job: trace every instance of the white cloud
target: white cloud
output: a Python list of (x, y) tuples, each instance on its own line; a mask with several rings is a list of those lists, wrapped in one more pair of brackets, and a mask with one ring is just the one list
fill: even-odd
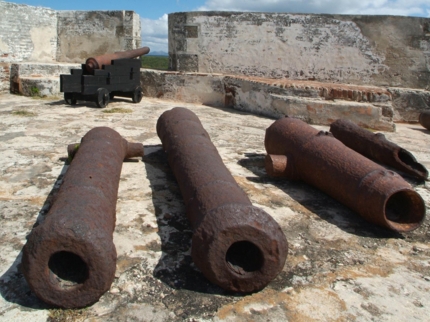
[(428, 16), (430, 8), (429, 0), (344, 0), (342, 1), (336, 0), (244, 0), (238, 2), (234, 0), (207, 0), (204, 5), (196, 10), (217, 10), (240, 11), (256, 11), (308, 13), (348, 14), (391, 15), (404, 15), (409, 16), (413, 15), (422, 16)]
[(156, 20), (145, 18), (141, 18), (141, 28), (142, 42), (142, 46), (149, 46), (152, 52), (157, 51), (162, 51), (167, 52), (167, 48), (168, 42), (167, 38), (168, 34), (168, 16), (169, 15), (165, 14)]

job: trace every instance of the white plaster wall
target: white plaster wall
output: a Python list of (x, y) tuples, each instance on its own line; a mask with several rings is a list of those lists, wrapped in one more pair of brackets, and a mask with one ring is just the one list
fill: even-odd
[[(430, 77), (429, 32), (426, 26), (430, 24), (430, 19), (411, 17), (371, 16), (311, 15), (278, 13), (189, 12), (169, 15), (169, 54), (178, 70), (257, 76), (272, 78), (284, 78), (345, 83), (424, 88), (429, 84)], [(186, 56), (198, 65), (197, 70), (187, 69)], [(197, 28), (199, 36), (189, 36), (187, 28)]]
[(17, 4), (4, 1), (0, 1), (0, 62), (19, 62), (23, 61), (44, 62), (84, 62), (87, 57), (111, 52), (138, 48), (141, 44), (140, 25), (139, 15), (132, 11), (57, 11), (47, 8)]
[(36, 61), (41, 62), (55, 62), (57, 46), (57, 12), (48, 8), (35, 7), (0, 1), (0, 10), (1, 14), (0, 21), (0, 62)]
[(187, 50), (190, 53), (206, 52), (206, 59), (199, 59), (199, 70), (211, 72), (215, 71), (214, 66), (220, 65), (228, 72), (240, 73), (274, 77), (279, 78), (285, 77), (308, 78), (317, 77), (321, 80), (329, 80), (334, 77), (341, 81), (344, 77), (342, 73), (354, 74), (357, 78), (367, 79), (380, 68), (387, 68), (382, 63), (383, 57), (372, 51), (369, 41), (362, 36), (358, 27), (352, 22), (344, 22), (334, 19), (314, 25), (307, 23), (311, 16), (303, 16), (291, 15), (290, 19), (294, 21), (289, 26), (281, 27), (273, 21), (264, 22), (260, 25), (252, 24), (248, 21), (236, 21), (234, 25), (229, 27), (234, 36), (228, 37), (221, 36), (227, 32), (226, 25), (217, 23), (216, 17), (197, 16), (193, 22), (200, 25), (203, 38), (189, 40)]
[(61, 62), (79, 62), (83, 63), (87, 58), (99, 55), (137, 48), (136, 34), (140, 35), (140, 29), (135, 29), (140, 27), (139, 22), (134, 23), (134, 19), (139, 20), (139, 16), (131, 11), (59, 11), (58, 26), (58, 45), (57, 60)]

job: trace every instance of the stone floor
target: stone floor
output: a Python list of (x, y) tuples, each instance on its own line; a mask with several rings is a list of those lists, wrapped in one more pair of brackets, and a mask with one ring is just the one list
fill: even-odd
[[(137, 105), (126, 99), (114, 100), (106, 109), (97, 109), (93, 103), (79, 104), (74, 107), (67, 106), (61, 98), (37, 99), (6, 94), (0, 96), (0, 217), (0, 320), (7, 321), (427, 321), (430, 314), (430, 218), (420, 228), (408, 234), (397, 234), (370, 225), (348, 209), (323, 193), (303, 183), (271, 179), (265, 175), (263, 163), (265, 153), (263, 143), (265, 130), (274, 120), (226, 109), (145, 98)], [(116, 130), (129, 141), (143, 142), (146, 155), (141, 161), (123, 163), (117, 207), (117, 221), (114, 238), (118, 256), (116, 276), (110, 290), (96, 304), (81, 310), (61, 310), (48, 307), (31, 293), (20, 271), (21, 251), (34, 224), (43, 218), (67, 168), (66, 161), (66, 145), (79, 141), (86, 132), (95, 126), (108, 126)], [(228, 168), (255, 205), (264, 209), (281, 225), (290, 245), (289, 256), (282, 273), (261, 292), (245, 296), (229, 293), (208, 282), (192, 263), (190, 252), (192, 230), (187, 222), (178, 187), (167, 163), (155, 130), (156, 121), (162, 112), (178, 105), (191, 109), (199, 116)], [(397, 124), (397, 132), (386, 134), (388, 138), (412, 152), (421, 163), (430, 168), (430, 132), (414, 124)], [(430, 207), (430, 184), (407, 179), (426, 201), (426, 207)]]

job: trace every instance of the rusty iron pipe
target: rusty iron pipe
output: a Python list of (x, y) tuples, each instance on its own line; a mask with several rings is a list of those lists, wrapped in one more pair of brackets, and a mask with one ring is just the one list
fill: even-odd
[(83, 137), (71, 164), (64, 177), (63, 182), (45, 219), (41, 224), (33, 229), (23, 250), (22, 265), (24, 275), (31, 289), (40, 299), (49, 304), (64, 308), (79, 308), (95, 303), (109, 289), (114, 277), (116, 265), (116, 251), (113, 242), (113, 233), (115, 225), (116, 204), (121, 170), (123, 161), (126, 157), (143, 156), (143, 145), (138, 143), (129, 143), (115, 131), (106, 127), (99, 127), (91, 130)]
[(338, 140), (333, 137), (331, 133), (317, 130), (300, 120), (286, 117), (275, 122), (266, 130), (265, 147), (268, 154), (266, 158), (266, 170), (269, 175), (288, 178), (294, 180), (301, 180), (321, 190), (353, 210), (370, 222), (400, 232), (406, 232), (418, 228), (422, 223), (425, 217), (425, 204), (420, 195), (400, 176), (394, 172), (386, 169), (347, 147)]
[(92, 73), (96, 69), (101, 69), (103, 65), (111, 65), (111, 61), (116, 59), (133, 58), (147, 54), (151, 51), (149, 47), (143, 47), (137, 49), (124, 51), (120, 52), (111, 53), (89, 58), (86, 60), (85, 65), (87, 72)]
[(161, 140), (168, 157), (168, 161), (178, 183), (185, 203), (187, 216), (193, 228), (192, 247), (192, 259), (209, 281), (227, 290), (246, 293), (262, 289), (280, 273), (287, 257), (288, 245), (282, 230), (273, 218), (261, 209), (253, 206), (245, 193), (237, 184), (225, 165), (197, 116), (189, 110), (177, 107), (163, 113), (157, 123), (157, 133)]
[(402, 172), (410, 175), (422, 180), (426, 180), (428, 176), (428, 171), (422, 164), (418, 163), (415, 157), (408, 151), (402, 148), (396, 144), (386, 139), (385, 135), (381, 133), (374, 133), (360, 127), (351, 121), (343, 119), (339, 119), (331, 124), (330, 131), (334, 137), (353, 150), (374, 161), (391, 167)]
[(421, 112), (419, 116), (419, 123), (428, 130), (430, 131), (430, 111), (423, 111), (425, 112)]

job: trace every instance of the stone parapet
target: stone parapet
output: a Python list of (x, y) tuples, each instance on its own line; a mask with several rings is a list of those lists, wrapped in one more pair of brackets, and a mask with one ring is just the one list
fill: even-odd
[(0, 1), (0, 10), (1, 14), (0, 25), (0, 62), (14, 62), (27, 61), (54, 62), (56, 59), (57, 45), (57, 11), (48, 8), (36, 7)]
[(171, 69), (188, 72), (218, 73), (282, 79), (303, 80), (313, 80), (332, 83), (400, 87), (426, 89), (430, 81), (430, 18), (391, 16), (340, 15), (244, 12), (200, 12), (173, 13), (169, 15), (169, 52)]

